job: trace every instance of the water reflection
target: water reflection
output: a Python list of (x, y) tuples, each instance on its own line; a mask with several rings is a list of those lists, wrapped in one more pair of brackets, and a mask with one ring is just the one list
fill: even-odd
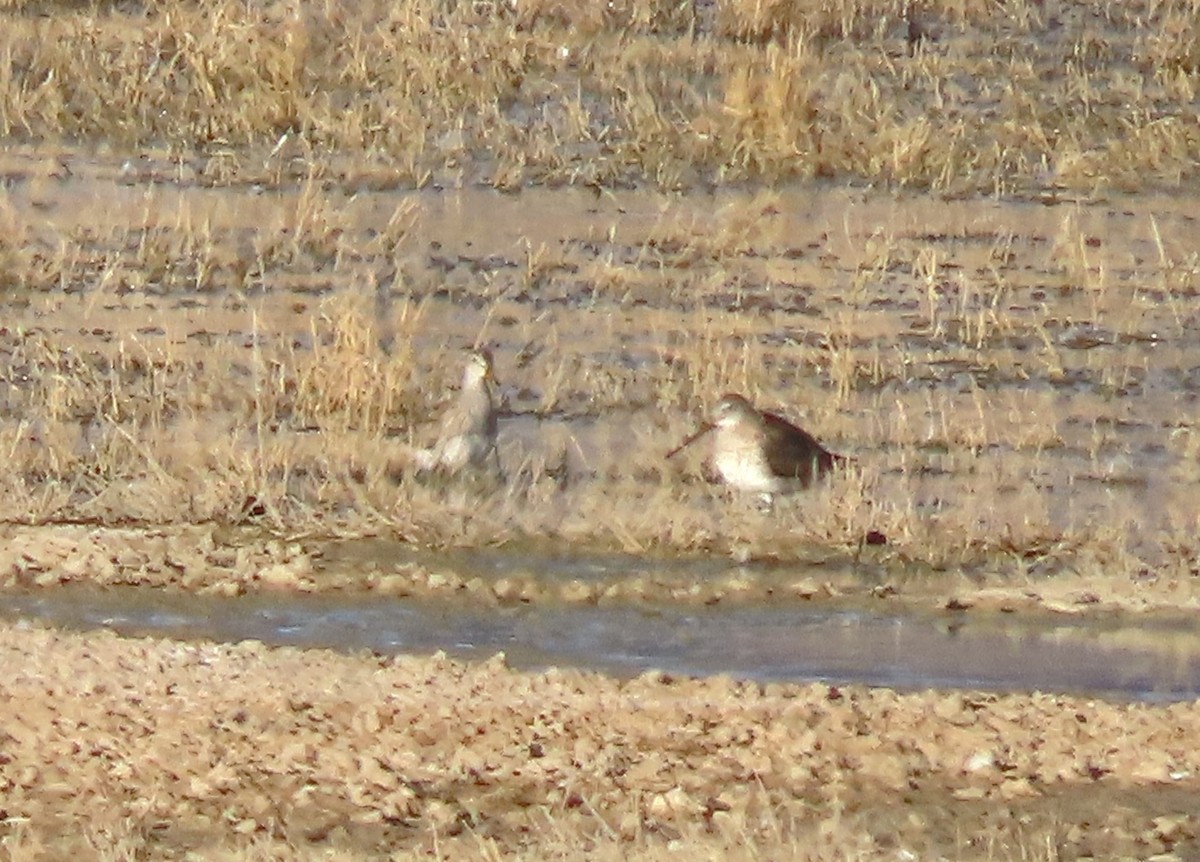
[(4, 596), (0, 616), (75, 628), (107, 628), (129, 635), (150, 634), (182, 639), (257, 640), (272, 644), (372, 651), (385, 654), (445, 652), (464, 657), (487, 657), (503, 649), (512, 665), (531, 669), (566, 664), (629, 676), (650, 668), (686, 675), (722, 674), (761, 681), (818, 681), (880, 685), (903, 689), (934, 688), (1062, 691), (1162, 701), (1200, 697), (1200, 636), (1183, 625), (1066, 621), (955, 617), (943, 614), (892, 615), (816, 605), (722, 608), (553, 606), (489, 607), (461, 602), (431, 602), (352, 595), (258, 595), (227, 599), (131, 588), (104, 590), (73, 588)]

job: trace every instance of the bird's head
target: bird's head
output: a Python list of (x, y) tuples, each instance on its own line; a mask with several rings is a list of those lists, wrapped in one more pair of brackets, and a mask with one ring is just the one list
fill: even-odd
[(715, 405), (711, 414), (710, 424), (715, 427), (729, 427), (736, 424), (753, 415), (754, 410), (745, 398), (737, 394), (725, 394)]
[(474, 387), (485, 381), (495, 383), (491, 351), (481, 348), (469, 351), (464, 371), (463, 383), (464, 387)]

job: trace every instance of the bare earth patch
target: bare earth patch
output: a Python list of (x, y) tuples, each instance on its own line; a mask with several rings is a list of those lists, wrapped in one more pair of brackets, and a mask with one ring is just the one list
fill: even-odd
[(507, 670), (502, 659), (469, 666), (440, 657), (388, 659), (240, 645), (195, 645), (0, 625), (0, 700), (9, 715), (0, 734), (0, 782), (4, 799), (0, 841), (13, 858), (119, 857), (125, 851), (153, 857), (324, 858), (444, 857), (601, 858), (761, 858), (878, 858), (1041, 859), (1173, 853), (1183, 859), (1198, 850), (1194, 797), (1200, 758), (1191, 742), (1200, 730), (1200, 707), (1125, 705), (1049, 695), (901, 694), (853, 687), (753, 685), (727, 679), (687, 680), (651, 674), (626, 682), (566, 669), (530, 675)]
[(395, 539), (272, 538), (255, 529), (194, 525), (155, 528), (60, 525), (9, 525), (0, 528), (0, 587), (26, 590), (78, 585), (160, 588), (230, 596), (264, 592), (366, 592), (388, 597), (459, 599), (487, 604), (611, 604), (640, 601), (708, 605), (852, 600), (884, 607), (940, 608), (960, 614), (971, 610), (1079, 615), (1119, 612), (1178, 616), (1200, 609), (1200, 587), (1195, 578), (1156, 573), (1100, 581), (1081, 573), (1061, 572), (1052, 577), (1014, 579), (1005, 571), (935, 571), (923, 566), (911, 571), (892, 551), (862, 548), (853, 553), (815, 552), (786, 563), (717, 561), (696, 556), (691, 568), (678, 558), (633, 557), (622, 567), (619, 557), (597, 557), (609, 562), (605, 576), (584, 578), (560, 574), (546, 545), (517, 546), (501, 553), (511, 561), (502, 575), (487, 572), (454, 554), (422, 551)]

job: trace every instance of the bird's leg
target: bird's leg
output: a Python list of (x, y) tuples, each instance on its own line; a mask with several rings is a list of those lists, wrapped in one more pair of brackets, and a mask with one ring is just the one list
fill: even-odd
[(755, 495), (754, 509), (763, 514), (771, 514), (774, 510), (774, 494), (770, 492), (761, 492)]

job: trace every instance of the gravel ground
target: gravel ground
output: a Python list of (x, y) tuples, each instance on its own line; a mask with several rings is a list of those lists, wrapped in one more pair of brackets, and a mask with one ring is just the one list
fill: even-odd
[(0, 843), (11, 858), (381, 858), (392, 855), (450, 858), (656, 858), (684, 851), (694, 858), (971, 858), (1192, 857), (1200, 850), (1194, 811), (1200, 707), (1131, 705), (1049, 695), (1004, 696), (803, 685), (754, 685), (723, 678), (679, 679), (651, 673), (627, 682), (571, 670), (512, 672), (501, 658), (466, 664), (441, 657), (385, 659), (246, 644), (219, 645), (60, 632), (18, 623), (0, 626), (0, 799)]

